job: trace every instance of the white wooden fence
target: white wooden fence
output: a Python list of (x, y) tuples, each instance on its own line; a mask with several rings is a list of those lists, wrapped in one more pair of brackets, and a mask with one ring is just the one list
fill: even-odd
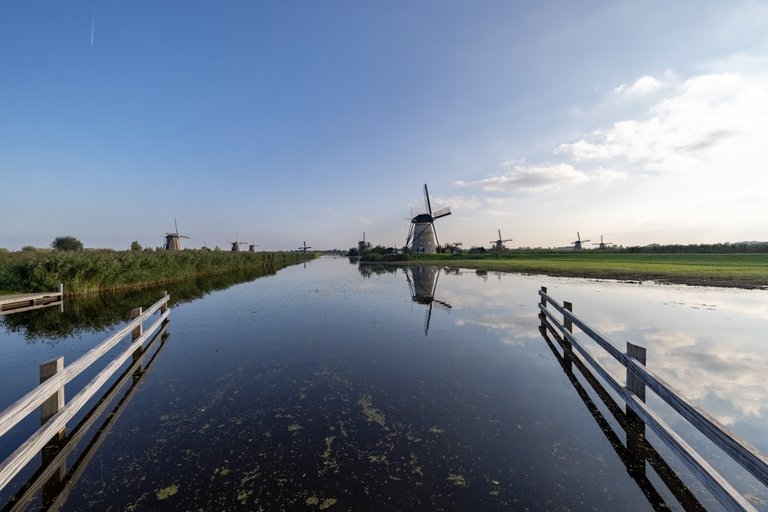
[[(0, 466), (0, 489), (2, 489), (56, 436), (63, 437), (67, 424), (79, 411), (131, 356), (138, 354), (142, 349), (143, 344), (166, 322), (170, 312), (168, 306), (169, 296), (166, 292), (163, 297), (145, 311), (138, 307), (132, 311), (132, 320), (124, 327), (69, 365), (65, 367), (62, 358), (44, 363), (40, 368), (41, 384), (0, 413), (0, 437), (6, 433), (29, 414), (40, 408), (42, 426), (9, 456)], [(66, 403), (64, 395), (64, 386), (112, 349), (129, 334), (133, 335), (131, 343), (72, 398)], [(157, 312), (161, 312), (159, 318), (146, 329), (142, 325)]]
[[(645, 402), (646, 387), (651, 390), (705, 436), (768, 488), (768, 458), (705, 412), (694, 405), (678, 391), (645, 366), (645, 349), (627, 342), (627, 352), (623, 353), (604, 336), (573, 314), (571, 303), (565, 302), (561, 305), (548, 295), (545, 286), (539, 292), (540, 299), (539, 308), (542, 328), (557, 329), (563, 337), (613, 390), (623, 399), (627, 406), (631, 410), (665, 442), (699, 480), (727, 510), (744, 511), (755, 511), (754, 507), (724, 478), (649, 407)], [(597, 359), (573, 334), (574, 325), (626, 368), (626, 385), (619, 384)], [(552, 309), (562, 315), (562, 321), (558, 320)]]

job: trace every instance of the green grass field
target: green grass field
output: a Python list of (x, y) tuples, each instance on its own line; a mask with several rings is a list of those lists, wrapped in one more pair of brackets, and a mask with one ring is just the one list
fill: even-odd
[(536, 273), (556, 276), (579, 277), (639, 281), (651, 280), (665, 283), (752, 288), (768, 288), (768, 254), (762, 253), (738, 254), (640, 254), (591, 251), (573, 252), (514, 252), (500, 259), (488, 254), (478, 258), (467, 258), (448, 255), (422, 255), (408, 260), (406, 264), (433, 262), (446, 266), (505, 272)]
[(150, 286), (202, 276), (257, 269), (274, 272), (286, 266), (316, 257), (312, 253), (286, 252), (243, 252), (237, 253), (221, 251), (117, 251), (105, 250), (59, 251), (44, 250), (16, 252), (0, 251), (0, 293), (17, 293), (50, 291), (58, 289), (59, 283), (64, 283), (65, 293), (78, 295)]

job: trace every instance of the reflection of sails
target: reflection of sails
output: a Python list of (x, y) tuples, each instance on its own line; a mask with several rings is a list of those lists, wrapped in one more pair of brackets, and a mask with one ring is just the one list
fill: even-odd
[(435, 292), (439, 276), (441, 269), (433, 266), (410, 266), (405, 272), (413, 302), (429, 306), (425, 313), (424, 332), (427, 336), (429, 327), (433, 305), (449, 312), (452, 306), (445, 302), (435, 298)]

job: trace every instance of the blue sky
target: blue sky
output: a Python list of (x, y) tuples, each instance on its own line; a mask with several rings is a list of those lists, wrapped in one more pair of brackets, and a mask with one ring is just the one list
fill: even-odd
[(422, 207), (421, 187), (428, 182), (434, 207), (452, 206), (453, 214), (436, 222), (439, 240), (486, 246), (500, 228), (514, 246), (559, 246), (581, 237), (624, 244), (768, 240), (765, 203), (768, 192), (768, 6), (763, 2), (678, 1), (558, 2), (500, 1), (346, 2), (340, 1), (96, 2), (12, 1), (0, 3), (0, 247), (47, 246), (56, 235), (75, 235), (90, 247), (128, 248), (131, 241), (158, 247), (176, 217), (190, 247), (224, 245), (236, 235), (267, 250), (293, 249), (305, 241), (316, 248), (349, 248), (362, 236), (385, 245), (403, 245), (411, 211)]

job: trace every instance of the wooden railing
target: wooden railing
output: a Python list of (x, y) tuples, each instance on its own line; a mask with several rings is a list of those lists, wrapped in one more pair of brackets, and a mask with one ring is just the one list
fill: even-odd
[[(29, 414), (40, 408), (42, 426), (7, 458), (0, 466), (0, 491), (55, 437), (63, 438), (67, 424), (128, 359), (133, 356), (135, 361), (141, 354), (143, 345), (166, 322), (170, 312), (168, 306), (169, 296), (166, 292), (163, 297), (145, 311), (138, 307), (131, 311), (132, 319), (128, 324), (65, 368), (62, 357), (42, 364), (40, 368), (41, 384), (0, 413), (0, 437), (6, 433)], [(67, 403), (64, 398), (64, 386), (112, 349), (130, 333), (132, 342), (110, 362)], [(146, 329), (142, 325), (159, 311), (161, 316)]]
[[(654, 372), (645, 367), (646, 352), (645, 348), (627, 342), (627, 353), (621, 352), (604, 336), (573, 314), (571, 303), (565, 302), (561, 305), (548, 295), (545, 286), (539, 291), (541, 328), (559, 332), (570, 349), (574, 349), (609, 386), (622, 398), (629, 410), (654, 431), (659, 438), (665, 442), (699, 480), (727, 510), (754, 511), (754, 507), (698, 453), (645, 403), (645, 392), (648, 387), (675, 411), (764, 485), (768, 487), (768, 458), (691, 402)], [(599, 346), (626, 368), (626, 384), (622, 385), (599, 363), (597, 359), (573, 334), (573, 326), (577, 327)], [(562, 321), (558, 320), (552, 308), (562, 316)]]

